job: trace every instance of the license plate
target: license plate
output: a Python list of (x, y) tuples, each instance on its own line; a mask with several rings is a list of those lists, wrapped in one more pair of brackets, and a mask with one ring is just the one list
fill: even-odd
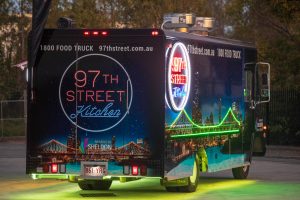
[(97, 166), (93, 165), (92, 166), (90, 165), (85, 165), (84, 170), (84, 175), (87, 176), (91, 176), (95, 177), (98, 176), (102, 176), (106, 175), (106, 166), (102, 165)]

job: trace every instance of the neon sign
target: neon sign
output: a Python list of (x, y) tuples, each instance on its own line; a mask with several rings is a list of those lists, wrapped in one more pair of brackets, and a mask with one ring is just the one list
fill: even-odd
[(71, 123), (83, 130), (93, 132), (101, 132), (106, 131), (118, 125), (126, 116), (129, 112), (133, 96), (133, 92), (131, 80), (125, 68), (115, 59), (109, 56), (101, 54), (88, 54), (77, 59), (68, 66), (64, 72), (60, 81), (59, 92), (59, 99), (62, 110)]
[(189, 97), (191, 80), (191, 69), (189, 57), (187, 50), (184, 44), (180, 42), (176, 42), (173, 46), (171, 50), (168, 62), (167, 85), (167, 93), (168, 105), (170, 105), (173, 110), (177, 112), (182, 111), (185, 107)]

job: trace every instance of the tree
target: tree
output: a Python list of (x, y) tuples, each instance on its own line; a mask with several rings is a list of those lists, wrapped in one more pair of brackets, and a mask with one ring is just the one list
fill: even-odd
[(107, 28), (114, 27), (116, 22), (116, 15), (115, 10), (117, 6), (117, 0), (111, 0), (113, 1), (105, 0), (88, 0), (90, 1), (82, 0), (76, 0), (72, 1), (64, 0), (53, 0), (49, 14), (48, 20), (46, 26), (46, 27), (51, 28), (57, 28), (57, 21), (59, 17), (68, 17), (75, 20), (76, 26), (80, 28)]
[(0, 99), (7, 98), (19, 98), (22, 93), (23, 95), (23, 90), (25, 87), (21, 72), (14, 68), (12, 66), (26, 59), (26, 40), (29, 29), (30, 23), (30, 16), (24, 14), (29, 12), (31, 8), (30, 1), (26, 0), (19, 1), (9, 0), (4, 0), (0, 2), (0, 40), (1, 44), (0, 53), (1, 58), (0, 65), (0, 88), (1, 86), (0, 95)]
[[(296, 1), (280, 0), (271, 0), (267, 1), (253, 0), (137, 0), (52, 0), (52, 4), (48, 20), (46, 27), (52, 28), (56, 28), (58, 17), (69, 17), (74, 19), (78, 28), (159, 28), (163, 21), (164, 14), (169, 13), (195, 13), (196, 16), (213, 17), (216, 19), (215, 31), (211, 35), (229, 37), (252, 42), (258, 47), (259, 59), (270, 62), (272, 66), (272, 83), (273, 87), (287, 87), (299, 89), (300, 87), (300, 3)], [(8, 85), (8, 77), (16, 78), (15, 91), (21, 91), (24, 85), (21, 81), (20, 73), (15, 75), (11, 66), (21, 61), (26, 59), (27, 43), (27, 37), (31, 20), (26, 14), (31, 12), (31, 6), (32, 0), (0, 0), (0, 37), (2, 58), (0, 79), (3, 84)]]
[(300, 5), (298, 1), (276, 0), (265, 1), (253, 0), (246, 0), (242, 1), (238, 0), (230, 0), (226, 5), (226, 22), (232, 28), (228, 35), (233, 38), (254, 42), (258, 49), (259, 56), (259, 60), (263, 60), (271, 63), (272, 67), (272, 85), (276, 88), (284, 87), (295, 88), (295, 89), (300, 88), (300, 66), (299, 62), (300, 58)]

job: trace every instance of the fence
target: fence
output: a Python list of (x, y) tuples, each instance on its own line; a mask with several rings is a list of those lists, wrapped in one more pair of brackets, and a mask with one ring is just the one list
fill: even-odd
[(1, 132), (1, 138), (5, 137), (18, 136), (25, 136), (26, 134), (26, 119), (27, 121), (26, 114), (26, 102), (23, 100), (4, 100), (0, 101), (0, 112)]
[(279, 89), (271, 91), (271, 100), (269, 104), (269, 112), (270, 134), (270, 140), (271, 144), (294, 145), (300, 145), (300, 91), (291, 89)]

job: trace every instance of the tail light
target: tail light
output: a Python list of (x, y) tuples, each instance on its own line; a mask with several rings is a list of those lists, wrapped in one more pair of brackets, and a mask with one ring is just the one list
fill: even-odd
[(158, 36), (159, 32), (157, 31), (152, 31), (151, 35), (152, 33), (152, 36)]
[(101, 34), (103, 36), (107, 36), (108, 34), (108, 32), (106, 31), (102, 31)]
[(133, 165), (132, 168), (132, 175), (138, 175), (138, 166)]
[(91, 33), (95, 36), (98, 36), (99, 34), (99, 32), (98, 31), (94, 31)]
[(90, 34), (90, 32), (88, 31), (84, 31), (83, 34), (85, 36), (89, 36)]
[(58, 164), (52, 163), (51, 166), (51, 173), (57, 173), (58, 171)]
[(145, 176), (147, 175), (147, 167), (144, 165), (143, 164), (140, 168), (140, 175)]
[(48, 164), (44, 164), (43, 167), (43, 172), (45, 173), (49, 173), (49, 165)]

